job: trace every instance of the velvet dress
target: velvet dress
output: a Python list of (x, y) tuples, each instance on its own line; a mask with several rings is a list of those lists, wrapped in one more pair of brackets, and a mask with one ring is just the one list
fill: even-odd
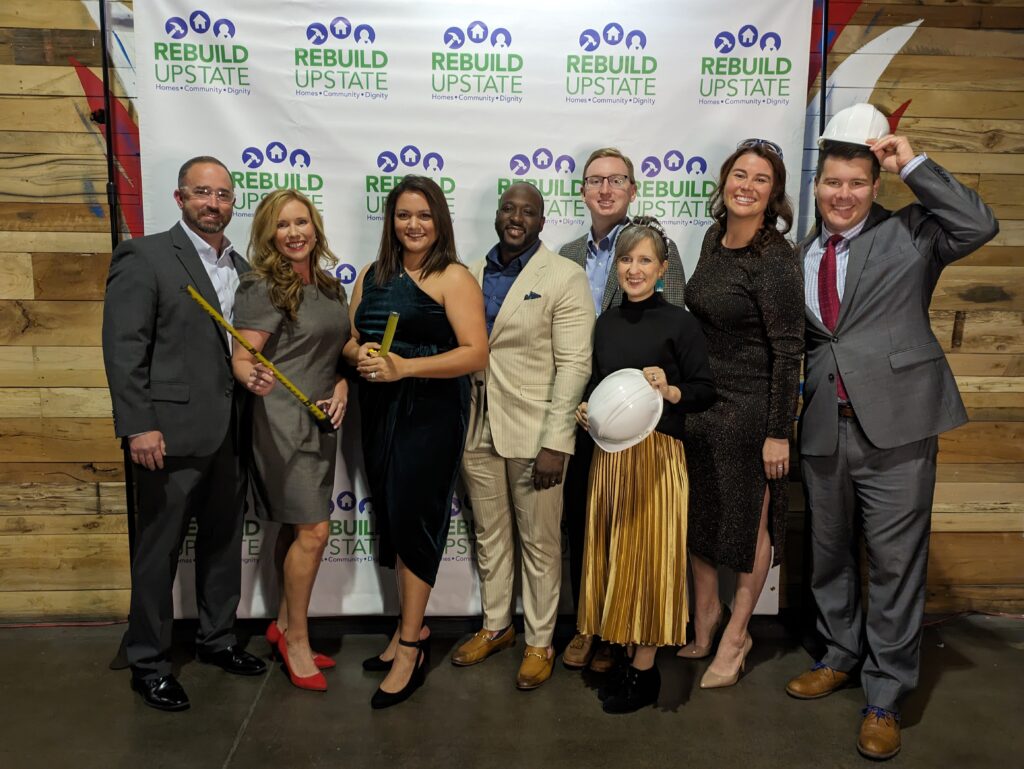
[[(394, 568), (397, 556), (420, 579), (432, 586), (447, 542), (453, 495), (468, 425), (470, 383), (468, 375), (454, 378), (407, 378), (385, 384), (362, 380), (359, 387), (363, 453), (379, 538), (378, 563)], [(383, 286), (376, 285), (374, 265), (364, 275), (362, 298), (354, 316), (361, 343), (381, 341), (389, 315), (394, 310), (400, 315), (391, 351), (404, 358), (435, 356), (459, 346), (443, 307), (421, 289), (404, 271)]]

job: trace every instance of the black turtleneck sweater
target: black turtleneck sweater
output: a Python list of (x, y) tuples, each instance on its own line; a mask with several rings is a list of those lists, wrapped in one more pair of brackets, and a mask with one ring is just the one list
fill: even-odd
[(705, 340), (700, 323), (685, 309), (669, 303), (657, 292), (640, 302), (630, 302), (625, 296), (620, 306), (610, 308), (598, 318), (595, 330), (592, 376), (586, 391), (586, 400), (601, 380), (618, 369), (658, 366), (664, 370), (669, 384), (680, 388), (681, 399), (676, 405), (665, 400), (663, 414), (655, 430), (678, 439), (684, 439), (684, 414), (707, 410), (715, 400), (716, 391), (708, 360)]

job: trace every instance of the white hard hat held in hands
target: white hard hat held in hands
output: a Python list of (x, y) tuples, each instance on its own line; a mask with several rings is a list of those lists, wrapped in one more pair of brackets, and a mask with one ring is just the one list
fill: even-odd
[(605, 377), (595, 388), (588, 401), (588, 414), (589, 432), (596, 444), (606, 452), (613, 453), (627, 449), (639, 443), (653, 431), (662, 416), (663, 400), (661, 393), (653, 388), (639, 369), (621, 369)]
[(876, 140), (891, 133), (888, 119), (873, 104), (861, 103), (842, 110), (834, 115), (827, 124), (818, 142), (819, 150), (825, 141), (833, 141), (868, 146), (867, 139)]

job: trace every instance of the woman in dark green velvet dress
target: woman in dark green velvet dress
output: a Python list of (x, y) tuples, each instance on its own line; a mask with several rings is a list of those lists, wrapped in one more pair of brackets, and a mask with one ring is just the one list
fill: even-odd
[[(351, 305), (353, 335), (344, 348), (344, 356), (362, 378), (359, 391), (364, 459), (380, 538), (378, 561), (397, 570), (401, 611), (399, 627), (384, 653), (365, 662), (363, 667), (389, 671), (370, 704), (378, 708), (400, 703), (422, 683), (426, 668), (420, 645), (426, 633), (422, 620), (447, 539), (451, 501), (466, 434), (469, 406), (469, 374), (487, 368), (488, 345), (482, 293), (475, 279), (457, 259), (449, 207), (439, 186), (427, 177), (407, 176), (391, 191), (386, 202), (383, 234), (377, 258), (357, 279)], [(377, 355), (389, 315), (394, 311), (401, 313), (394, 340), (387, 355)]]

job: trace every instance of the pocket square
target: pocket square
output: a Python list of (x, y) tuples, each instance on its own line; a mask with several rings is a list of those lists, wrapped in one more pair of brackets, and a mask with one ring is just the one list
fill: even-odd
[(541, 298), (541, 295), (532, 291), (524, 296), (524, 300), (531, 300)]

